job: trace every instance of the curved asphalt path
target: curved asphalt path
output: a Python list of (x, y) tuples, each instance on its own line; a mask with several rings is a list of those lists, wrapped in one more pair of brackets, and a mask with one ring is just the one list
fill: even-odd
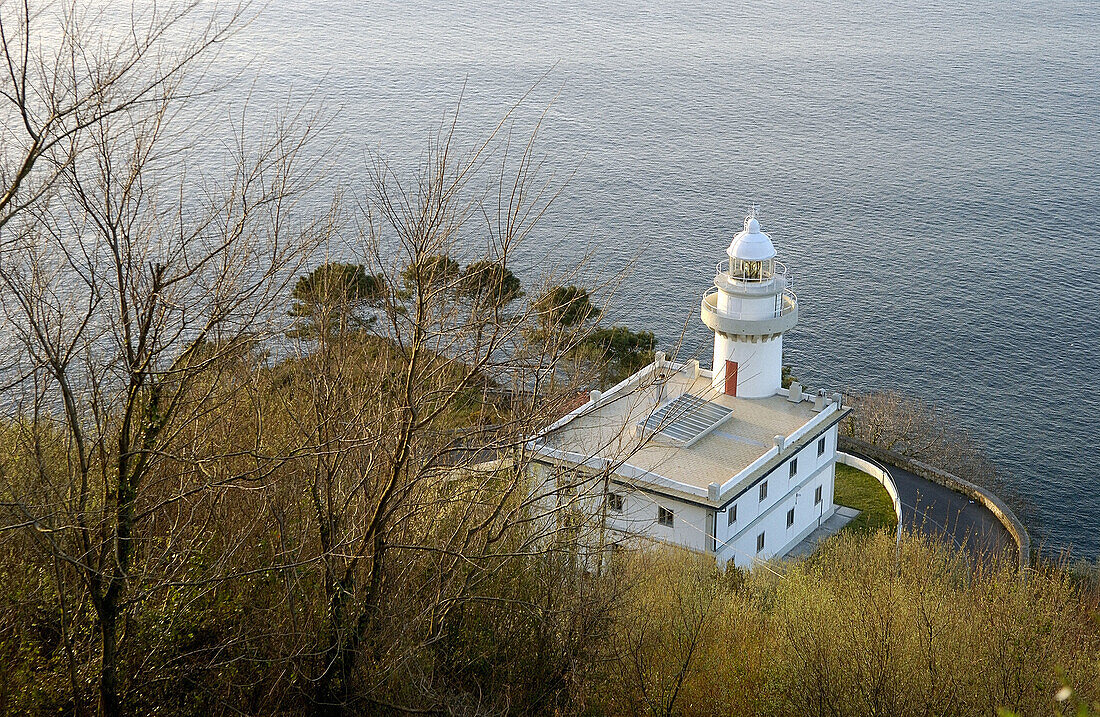
[(894, 480), (902, 506), (902, 524), (907, 531), (919, 533), (934, 539), (945, 540), (965, 549), (976, 557), (990, 558), (1015, 555), (1017, 547), (1011, 535), (999, 520), (981, 503), (901, 468), (883, 463), (863, 455), (858, 456), (889, 471)]

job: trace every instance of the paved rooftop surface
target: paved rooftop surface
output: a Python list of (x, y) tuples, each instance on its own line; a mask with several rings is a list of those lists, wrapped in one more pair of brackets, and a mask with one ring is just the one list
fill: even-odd
[[(760, 399), (735, 398), (715, 390), (705, 376), (694, 378), (686, 372), (672, 372), (663, 382), (647, 381), (615, 396), (604, 396), (606, 402), (549, 433), (543, 440), (547, 446), (588, 456), (599, 456), (615, 462), (623, 462), (682, 483), (704, 489), (712, 482), (724, 483), (773, 447), (775, 435), (788, 436), (816, 416), (812, 401), (793, 403), (781, 395)], [(732, 409), (732, 416), (695, 443), (686, 447), (658, 435), (647, 439), (643, 432), (634, 428), (660, 406), (684, 392)]]

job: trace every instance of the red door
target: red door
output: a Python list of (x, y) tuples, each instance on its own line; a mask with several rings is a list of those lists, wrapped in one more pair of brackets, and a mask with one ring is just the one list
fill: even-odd
[(725, 394), (732, 396), (737, 396), (737, 374), (738, 366), (736, 362), (727, 360), (725, 374)]

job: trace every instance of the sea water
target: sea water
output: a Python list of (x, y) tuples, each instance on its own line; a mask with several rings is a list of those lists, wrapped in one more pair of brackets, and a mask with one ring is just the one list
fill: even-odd
[(325, 108), (343, 172), (353, 178), (368, 166), (368, 151), (406, 165), (422, 156), (427, 138), (462, 97), (461, 126), (470, 138), (487, 131), (525, 94), (515, 131), (522, 140), (544, 110), (537, 148), (560, 195), (526, 253), (525, 275), (590, 254), (595, 277), (621, 278), (609, 317), (633, 328), (654, 330), (666, 348), (683, 339), (683, 353), (709, 356), (710, 336), (698, 319), (699, 299), (752, 201), (796, 281), (801, 323), (784, 338), (787, 360), (805, 383), (837, 389), (893, 389), (936, 401), (987, 447), (997, 466), (1036, 510), (1042, 547), (1089, 557), (1100, 555), (1100, 290), (1100, 2), (1054, 0), (915, 2), (893, 0), (784, 0), (739, 2), (584, 0), (563, 3), (285, 0), (268, 4), (224, 49), (219, 62), (246, 67), (239, 78), (253, 108), (307, 99)]

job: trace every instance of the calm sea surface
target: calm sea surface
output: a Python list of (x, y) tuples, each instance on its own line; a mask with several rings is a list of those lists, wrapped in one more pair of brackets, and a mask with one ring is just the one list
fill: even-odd
[(283, 0), (271, 3), (222, 56), (232, 63), (247, 60), (253, 107), (313, 92), (334, 115), (332, 131), (342, 137), (341, 163), (354, 173), (365, 167), (368, 148), (402, 162), (417, 160), (431, 131), (464, 91), (462, 123), (472, 137), (490, 126), (543, 75), (521, 112), (520, 132), (549, 105), (539, 141), (549, 172), (568, 183), (527, 256), (529, 276), (547, 261), (566, 263), (590, 250), (614, 273), (635, 258), (638, 264), (616, 296), (614, 318), (635, 328), (652, 328), (668, 346), (685, 330), (685, 349), (709, 355), (710, 337), (697, 318), (699, 298), (752, 200), (760, 204), (763, 226), (796, 276), (801, 324), (786, 337), (788, 360), (805, 381), (817, 386), (898, 389), (940, 402), (988, 446), (998, 465), (1036, 508), (1044, 548), (1100, 556), (1100, 355), (1100, 3), (1049, 0), (932, 2), (796, 0), (735, 3), (594, 1), (539, 4), (493, 0), (477, 3), (375, 2)]

